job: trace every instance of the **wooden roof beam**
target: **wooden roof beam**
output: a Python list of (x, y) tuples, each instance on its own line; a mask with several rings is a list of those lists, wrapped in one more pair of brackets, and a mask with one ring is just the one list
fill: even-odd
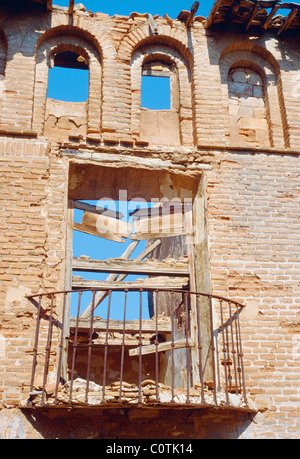
[(199, 6), (199, 2), (197, 1), (192, 5), (191, 9), (190, 14), (187, 20), (187, 21), (186, 25), (188, 29), (189, 28), (192, 26), (194, 18), (198, 10)]
[(229, 13), (227, 21), (228, 25), (230, 25), (234, 19), (234, 18), (238, 12), (240, 7), (240, 0), (234, 0), (234, 2), (232, 8)]
[(278, 32), (278, 36), (279, 36), (286, 30), (287, 30), (290, 25), (297, 14), (298, 12), (298, 8), (296, 7), (294, 7), (289, 14), (286, 19), (284, 23), (281, 28), (280, 28)]
[(52, 11), (52, 0), (47, 0), (47, 11)]
[(209, 28), (213, 23), (216, 16), (218, 12), (222, 2), (222, 0), (215, 0), (215, 2), (210, 12), (205, 24), (205, 28)]
[(257, 5), (256, 3), (252, 9), (249, 20), (246, 26), (246, 31), (248, 31), (251, 26), (252, 23), (260, 7), (259, 3), (257, 3)]
[(263, 29), (266, 30), (267, 30), (273, 18), (277, 12), (280, 7), (280, 5), (278, 4), (273, 7), (264, 24), (263, 25)]
[(73, 14), (74, 10), (74, 4), (75, 0), (70, 0), (69, 3), (69, 8), (68, 12), (71, 16)]

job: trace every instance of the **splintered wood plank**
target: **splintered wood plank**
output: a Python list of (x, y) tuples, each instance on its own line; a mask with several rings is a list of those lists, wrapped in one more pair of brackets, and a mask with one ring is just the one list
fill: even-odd
[(129, 356), (137, 356), (141, 354), (142, 355), (152, 354), (156, 352), (156, 351), (161, 352), (170, 351), (173, 349), (171, 348), (177, 349), (181, 349), (186, 347), (186, 346), (190, 347), (194, 344), (189, 340), (188, 339), (188, 343), (186, 339), (180, 339), (182, 340), (177, 340), (173, 342), (171, 341), (160, 343), (156, 346), (157, 345), (150, 345), (142, 346), (140, 351), (140, 347), (139, 347), (129, 350)]
[(132, 225), (114, 218), (103, 215), (98, 215), (94, 213), (90, 212), (84, 212), (81, 224), (74, 223), (74, 229), (81, 232), (117, 242), (124, 242), (123, 238), (128, 238), (132, 231)]
[(184, 217), (182, 213), (175, 213), (177, 214), (172, 214), (157, 216), (150, 218), (142, 218), (138, 220), (133, 222), (133, 234), (132, 238), (137, 239), (147, 239), (154, 238), (157, 234), (161, 237), (171, 237), (185, 235), (186, 231), (184, 223)]
[(164, 262), (157, 260), (148, 260), (143, 262), (139, 262), (135, 260), (119, 259), (95, 260), (87, 260), (74, 257), (72, 266), (74, 271), (91, 272), (121, 273), (132, 274), (161, 275), (189, 276), (188, 260), (183, 261), (173, 260), (167, 260)]

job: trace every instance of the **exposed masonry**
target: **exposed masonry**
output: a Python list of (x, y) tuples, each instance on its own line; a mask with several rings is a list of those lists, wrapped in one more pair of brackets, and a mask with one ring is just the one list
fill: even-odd
[[(27, 14), (14, 15), (3, 9), (0, 13), (0, 211), (0, 434), (1, 438), (50, 438), (54, 431), (56, 437), (108, 438), (113, 430), (120, 429), (119, 437), (133, 436), (138, 430), (148, 438), (160, 437), (163, 424), (167, 438), (299, 438), (299, 376), (300, 220), (299, 157), (300, 153), (299, 52), (295, 38), (289, 34), (277, 36), (272, 28), (261, 34), (205, 27), (206, 19), (198, 16), (188, 30), (183, 21), (155, 16), (157, 35), (150, 31), (147, 15), (135, 13), (127, 17), (88, 12), (78, 4), (70, 17), (67, 8), (53, 7), (52, 11), (32, 11)], [(255, 414), (221, 413), (200, 418), (195, 411), (161, 413), (157, 423), (157, 411), (152, 408), (142, 414), (138, 409), (117, 414), (103, 411), (101, 419), (88, 417), (85, 429), (75, 416), (67, 415), (64, 431), (54, 412), (51, 420), (42, 417), (38, 428), (18, 408), (28, 396), (32, 366), (36, 309), (24, 296), (47, 291), (64, 290), (67, 284), (69, 248), (65, 245), (68, 228), (68, 198), (76, 199), (76, 193), (88, 193), (87, 180), (93, 180), (97, 199), (101, 188), (112, 193), (109, 179), (98, 182), (108, 168), (114, 184), (124, 180), (123, 169), (130, 178), (133, 192), (167, 191), (169, 197), (176, 196), (176, 190), (192, 190), (194, 181), (201, 183), (196, 200), (203, 248), (197, 266), (201, 286), (214, 294), (229, 297), (246, 305), (241, 318), (247, 389)], [(90, 79), (88, 102), (66, 103), (47, 99), (48, 70), (64, 52), (74, 53), (87, 65)], [(141, 109), (141, 76), (145, 71), (170, 72), (172, 80), (172, 110), (163, 112)], [(51, 354), (50, 371), (55, 369), (55, 354)]]

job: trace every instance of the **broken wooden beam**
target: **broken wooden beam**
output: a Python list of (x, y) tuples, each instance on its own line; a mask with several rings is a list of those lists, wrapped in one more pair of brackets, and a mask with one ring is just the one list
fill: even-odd
[(114, 218), (119, 219), (123, 219), (124, 215), (120, 212), (109, 209), (103, 208), (105, 207), (96, 206), (76, 200), (74, 202), (74, 208), (77, 209), (101, 215), (105, 214), (105, 216)]
[[(161, 240), (157, 240), (148, 247), (139, 255), (135, 259), (135, 261), (141, 261), (145, 258), (151, 253), (161, 244)], [(137, 241), (133, 241), (125, 251), (121, 258), (128, 259), (138, 243)], [(95, 296), (95, 309), (107, 295), (107, 292), (98, 292)], [(120, 282), (126, 278), (127, 274), (123, 274), (119, 276), (116, 274), (110, 274), (107, 279), (107, 281), (112, 281), (117, 280)], [(90, 316), (92, 311), (92, 303), (90, 303), (80, 317), (85, 318)]]
[(93, 260), (88, 260), (77, 258), (73, 259), (72, 267), (73, 271), (107, 273), (128, 274), (162, 275), (175, 276), (185, 276), (189, 275), (189, 270), (187, 260), (186, 262), (182, 262), (175, 260), (162, 262), (157, 260), (149, 260), (140, 262), (135, 260), (121, 259)]
[(73, 229), (87, 234), (121, 243), (124, 242), (123, 238), (127, 238), (131, 235), (132, 229), (132, 225), (117, 219), (103, 215), (97, 215), (97, 214), (85, 211), (82, 220), (82, 224), (74, 223)]
[(260, 7), (259, 3), (255, 4), (251, 12), (250, 17), (247, 23), (246, 27), (246, 31), (248, 31), (251, 26)]
[(158, 28), (156, 23), (152, 15), (153, 14), (148, 13), (148, 20), (149, 28), (152, 34), (154, 35), (158, 35)]
[(298, 12), (298, 7), (294, 7), (289, 14), (286, 19), (282, 26), (279, 30), (277, 35), (279, 36), (286, 30), (287, 30), (290, 25), (294, 19)]
[(160, 343), (157, 345), (154, 344), (150, 345), (143, 346), (132, 349), (129, 350), (129, 356), (134, 356), (152, 354), (157, 352), (161, 352), (170, 351), (173, 349), (179, 349), (187, 347), (192, 347), (193, 345), (192, 341), (191, 340), (181, 339), (182, 340), (177, 340), (173, 342), (171, 341)]
[(263, 25), (263, 29), (266, 30), (267, 30), (273, 18), (277, 12), (280, 7), (280, 5), (278, 4), (276, 5), (274, 5), (264, 24)]
[(74, 10), (74, 6), (75, 0), (69, 0), (69, 5), (68, 12), (71, 16), (73, 14)]
[(218, 12), (222, 2), (222, 0), (215, 0), (215, 2), (210, 12), (206, 22), (205, 24), (205, 28), (207, 28), (211, 27)]
[(162, 206), (158, 206), (149, 208), (145, 208), (137, 209), (130, 213), (129, 214), (131, 217), (138, 218), (154, 217), (171, 215), (175, 213), (183, 213), (187, 211), (192, 211), (192, 202), (185, 203), (179, 202), (174, 202), (164, 203), (163, 201)]
[(198, 10), (199, 6), (199, 2), (197, 1), (192, 5), (191, 10), (186, 23), (187, 28), (190, 28), (192, 26), (194, 18)]

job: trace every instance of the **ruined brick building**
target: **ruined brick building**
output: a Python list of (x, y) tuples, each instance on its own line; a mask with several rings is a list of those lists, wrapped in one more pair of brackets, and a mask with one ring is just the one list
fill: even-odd
[[(300, 5), (275, 1), (217, 0), (207, 19), (197, 14), (197, 5), (173, 18), (133, 12), (129, 17), (88, 12), (82, 4), (58, 8), (50, 0), (0, 1), (0, 179), (1, 183), (0, 284), (0, 438), (299, 438), (300, 274), (300, 181), (300, 62), (299, 41)], [(64, 102), (47, 97), (48, 76), (53, 67), (79, 68), (89, 74), (89, 94), (85, 102)], [(143, 77), (164, 78), (170, 82), (170, 107), (162, 111), (141, 106)], [(85, 246), (86, 237), (93, 242), (89, 254)]]

